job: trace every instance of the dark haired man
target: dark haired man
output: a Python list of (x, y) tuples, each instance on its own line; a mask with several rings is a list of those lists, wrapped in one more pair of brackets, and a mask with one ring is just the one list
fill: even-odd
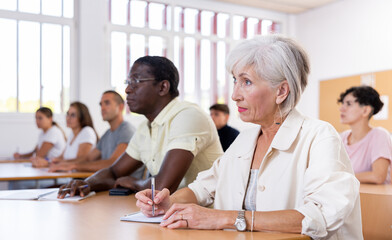
[[(59, 198), (63, 198), (68, 192), (73, 196), (74, 194), (87, 195), (91, 190), (96, 191), (106, 190), (118, 186), (129, 188), (137, 191), (151, 187), (151, 178), (140, 180), (128, 176), (144, 163), (151, 175), (155, 177), (156, 189), (168, 188), (173, 193), (177, 188), (186, 186), (194, 180), (199, 172), (210, 168), (213, 162), (223, 153), (215, 127), (211, 119), (195, 104), (180, 101), (176, 98), (179, 94), (177, 89), (179, 81), (178, 71), (172, 62), (165, 57), (147, 56), (137, 59), (132, 67), (126, 83), (127, 103), (132, 112), (142, 114), (147, 118), (145, 122), (141, 123), (135, 134), (131, 140), (124, 155), (111, 166), (96, 173), (84, 181), (77, 180), (61, 187), (59, 191)], [(89, 185), (85, 188), (79, 188), (84, 185)], [(70, 189), (63, 192), (63, 188)]]
[(214, 104), (209, 108), (210, 110), (210, 115), (218, 131), (218, 133), (223, 150), (224, 151), (226, 151), (239, 134), (238, 130), (227, 125), (230, 114), (229, 107), (225, 104)]

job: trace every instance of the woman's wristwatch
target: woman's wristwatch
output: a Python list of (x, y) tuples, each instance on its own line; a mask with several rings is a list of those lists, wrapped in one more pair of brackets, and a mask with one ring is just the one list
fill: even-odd
[(237, 231), (242, 231), (240, 232), (246, 231), (246, 227), (245, 212), (244, 210), (240, 210), (239, 212), (238, 210), (238, 215), (234, 224), (235, 228), (236, 226)]

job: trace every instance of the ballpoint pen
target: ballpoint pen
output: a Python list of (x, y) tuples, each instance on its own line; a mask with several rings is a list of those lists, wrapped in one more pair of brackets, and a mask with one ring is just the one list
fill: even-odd
[(153, 176), (151, 179), (151, 184), (152, 200), (152, 215), (155, 216), (155, 206), (154, 202), (155, 186), (155, 179)]

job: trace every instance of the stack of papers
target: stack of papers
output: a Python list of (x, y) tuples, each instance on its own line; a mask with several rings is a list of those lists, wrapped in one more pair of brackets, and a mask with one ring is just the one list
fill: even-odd
[(69, 202), (76, 202), (95, 195), (95, 192), (90, 192), (87, 196), (83, 197), (78, 196), (70, 197), (68, 193), (64, 199), (59, 199), (57, 198), (58, 192), (58, 188), (53, 188), (51, 189), (38, 189), (18, 190), (0, 191), (0, 200), (51, 200)]
[(160, 223), (164, 220), (162, 220), (163, 215), (158, 216), (154, 217), (148, 217), (143, 214), (144, 213), (138, 212), (134, 212), (136, 213), (133, 213), (126, 215), (125, 216), (120, 218), (121, 221), (127, 221), (138, 222), (155, 223)]

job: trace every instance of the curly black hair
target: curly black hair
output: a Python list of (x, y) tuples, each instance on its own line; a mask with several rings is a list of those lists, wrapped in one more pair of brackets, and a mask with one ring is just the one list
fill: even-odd
[(148, 65), (151, 69), (153, 75), (154, 75), (156, 82), (160, 82), (164, 80), (168, 80), (170, 84), (170, 93), (173, 98), (178, 96), (179, 94), (178, 88), (179, 80), (179, 74), (177, 69), (173, 63), (168, 59), (164, 57), (156, 56), (145, 56), (138, 59), (134, 62), (134, 64), (138, 63), (139, 64)]
[(348, 89), (344, 92), (340, 94), (340, 98), (338, 100), (339, 103), (342, 103), (344, 99), (347, 95), (351, 93), (356, 99), (356, 103), (357, 102), (361, 105), (367, 106), (371, 106), (373, 111), (372, 112), (369, 117), (369, 118), (373, 115), (377, 114), (382, 108), (384, 104), (380, 99), (380, 95), (379, 94), (374, 88), (367, 86), (356, 86)]

